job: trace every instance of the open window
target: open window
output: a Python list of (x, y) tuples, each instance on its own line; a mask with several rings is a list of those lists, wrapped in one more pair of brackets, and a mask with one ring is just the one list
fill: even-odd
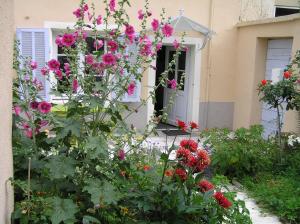
[(300, 13), (300, 7), (296, 7), (280, 6), (275, 6), (275, 17), (277, 17), (289, 15), (293, 14)]

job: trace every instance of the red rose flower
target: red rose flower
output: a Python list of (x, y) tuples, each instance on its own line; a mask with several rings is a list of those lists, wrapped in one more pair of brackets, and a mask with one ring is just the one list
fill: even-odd
[(224, 208), (228, 208), (232, 206), (232, 203), (223, 195), (224, 194), (220, 192), (216, 192), (214, 195), (214, 197), (218, 203), (218, 204)]
[(177, 125), (179, 128), (180, 129), (185, 132), (187, 130), (187, 126), (185, 122), (180, 120), (177, 120)]
[(261, 85), (265, 86), (267, 84), (267, 80), (263, 79), (261, 82)]
[(285, 71), (284, 73), (284, 77), (285, 79), (289, 79), (291, 76), (292, 75), (290, 71)]
[(175, 175), (179, 177), (182, 181), (185, 181), (187, 178), (187, 174), (185, 170), (181, 168), (177, 168), (175, 171)]
[(190, 124), (190, 128), (193, 130), (194, 129), (198, 129), (199, 127), (197, 123), (192, 121), (188, 124)]
[(45, 101), (43, 101), (39, 103), (38, 108), (38, 109), (41, 113), (46, 114), (50, 112), (51, 110), (52, 105), (49, 103)]
[(206, 180), (201, 180), (198, 184), (199, 187), (201, 192), (206, 192), (211, 190), (214, 189), (214, 185), (208, 181)]

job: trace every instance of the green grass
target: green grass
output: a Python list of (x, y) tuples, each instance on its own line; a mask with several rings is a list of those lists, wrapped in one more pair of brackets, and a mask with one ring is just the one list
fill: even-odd
[(258, 204), (263, 208), (276, 215), (288, 223), (294, 223), (292, 224), (300, 223), (300, 178), (299, 174), (293, 173), (287, 174), (273, 175), (269, 173), (264, 173), (254, 177), (246, 177), (242, 179), (242, 183), (247, 189), (250, 195), (255, 198)]

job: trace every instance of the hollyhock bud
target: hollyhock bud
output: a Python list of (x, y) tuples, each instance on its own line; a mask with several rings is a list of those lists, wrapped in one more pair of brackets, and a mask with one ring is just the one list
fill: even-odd
[(33, 70), (37, 69), (38, 65), (37, 66), (37, 62), (33, 61), (31, 61), (30, 66), (31, 69)]
[(138, 11), (138, 18), (139, 20), (143, 20), (144, 16), (145, 15), (141, 9), (139, 10)]
[(13, 108), (16, 115), (16, 116), (20, 116), (21, 112), (22, 112), (22, 108), (18, 105), (15, 105)]
[(134, 81), (132, 81), (129, 85), (127, 89), (128, 96), (129, 95), (133, 95), (134, 91), (136, 87), (136, 85)]
[(125, 159), (125, 151), (122, 149), (118, 151), (118, 157), (120, 161), (121, 159), (121, 161)]
[(165, 37), (169, 37), (172, 36), (173, 32), (173, 27), (169, 24), (165, 24), (162, 28), (162, 33), (163, 33)]
[(56, 69), (54, 72), (56, 76), (59, 80), (62, 80), (63, 76), (62, 71), (60, 69)]
[(94, 48), (97, 50), (102, 48), (103, 46), (104, 45), (102, 40), (95, 40), (94, 43)]
[(156, 51), (159, 51), (162, 47), (162, 43), (160, 42), (158, 43), (157, 43), (156, 47)]
[(114, 12), (115, 10), (116, 4), (115, 0), (110, 0), (109, 5), (109, 7), (110, 11)]
[(49, 74), (49, 72), (48, 68), (44, 67), (41, 69), (41, 74), (44, 75), (44, 76)]
[(102, 23), (102, 16), (100, 14), (96, 19), (96, 21), (97, 25), (101, 25)]
[(168, 84), (171, 89), (176, 89), (177, 85), (177, 83), (175, 79), (171, 79), (173, 80), (168, 80)]
[(157, 19), (153, 19), (153, 21), (151, 23), (152, 28), (155, 33), (158, 29), (159, 27), (159, 21)]
[(39, 103), (35, 101), (31, 102), (30, 101), (30, 105), (31, 109), (35, 109), (34, 110), (38, 108)]
[(177, 50), (180, 46), (180, 45), (176, 39), (175, 39), (173, 43), (173, 47)]
[(152, 16), (152, 12), (151, 11), (147, 11), (147, 16), (150, 17)]
[(72, 89), (74, 93), (76, 93), (78, 89), (79, 86), (77, 78), (76, 80), (75, 78), (72, 82)]
[(38, 110), (43, 114), (48, 114), (51, 110), (52, 105), (49, 103), (45, 101), (41, 101), (43, 102), (40, 102), (38, 106)]
[(87, 4), (84, 4), (83, 9), (85, 12), (89, 10), (89, 8)]

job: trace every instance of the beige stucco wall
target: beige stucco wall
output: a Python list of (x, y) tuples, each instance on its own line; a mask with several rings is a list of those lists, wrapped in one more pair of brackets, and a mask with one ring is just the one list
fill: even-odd
[(12, 189), (8, 180), (12, 175), (12, 162), (11, 139), (11, 127), (12, 95), (12, 79), (13, 75), (12, 68), (12, 63), (14, 31), (13, 0), (0, 0), (0, 49), (6, 49), (1, 51), (0, 56), (0, 125), (0, 144), (1, 148), (0, 165), (0, 223), (5, 224), (10, 223), (10, 215), (13, 205), (13, 198)]
[(300, 5), (300, 1), (298, 0), (275, 0), (275, 4), (279, 6), (284, 6), (295, 7), (299, 7)]
[[(267, 49), (267, 40), (271, 38), (293, 38), (292, 56), (294, 55), (297, 49), (300, 49), (300, 15), (296, 14), (283, 18), (271, 19), (259, 22), (240, 24), (238, 27), (237, 60), (235, 89), (236, 91), (234, 121), (234, 128), (243, 127), (248, 127), (249, 125), (261, 122), (261, 104), (257, 95), (257, 86), (260, 80), (265, 77), (265, 60)], [(286, 113), (284, 124), (284, 131), (292, 131), (297, 132), (297, 117), (296, 112), (290, 111)]]

